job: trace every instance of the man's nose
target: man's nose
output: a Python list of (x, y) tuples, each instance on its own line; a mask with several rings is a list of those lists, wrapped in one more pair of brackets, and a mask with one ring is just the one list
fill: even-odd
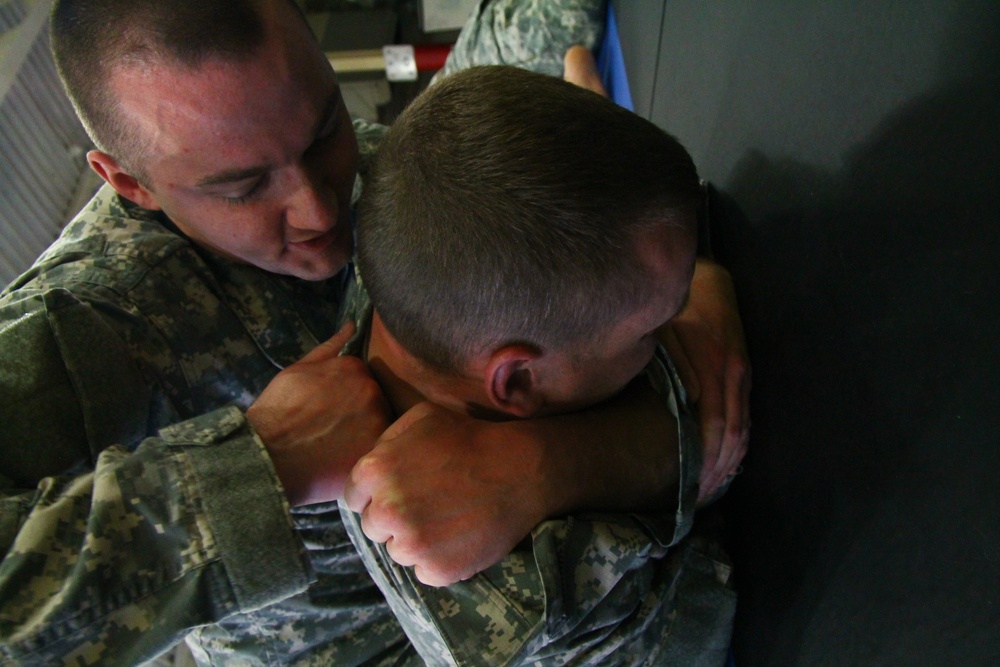
[(286, 220), (290, 226), (300, 229), (324, 232), (332, 228), (337, 224), (338, 210), (338, 202), (335, 189), (306, 166), (298, 167), (293, 176), (292, 191), (286, 214)]

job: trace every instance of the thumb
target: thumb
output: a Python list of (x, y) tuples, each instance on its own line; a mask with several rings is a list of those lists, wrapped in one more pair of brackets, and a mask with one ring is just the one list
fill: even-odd
[(354, 322), (348, 322), (343, 325), (339, 331), (326, 341), (322, 342), (302, 358), (299, 363), (308, 362), (321, 362), (338, 356), (346, 344), (354, 334), (356, 329)]

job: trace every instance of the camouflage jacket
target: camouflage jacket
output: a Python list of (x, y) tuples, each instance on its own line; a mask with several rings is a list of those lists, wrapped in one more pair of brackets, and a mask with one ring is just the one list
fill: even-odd
[(476, 65), (506, 64), (557, 77), (563, 77), (563, 60), (566, 50), (572, 45), (582, 45), (592, 50), (599, 44), (603, 34), (605, 14), (605, 0), (496, 0), (480, 2), (463, 27), (444, 67), (436, 76), (440, 77)]
[[(349, 272), (318, 284), (277, 276), (203, 252), (174, 230), (162, 216), (125, 204), (105, 186), (29, 271), (0, 293), (0, 542), (0, 664), (136, 664), (175, 644), (189, 629), (224, 619), (235, 628), (207, 627), (239, 637), (239, 627), (254, 627), (252, 646), (233, 641), (231, 651), (246, 651), (245, 664), (275, 664), (268, 654), (304, 664), (379, 664), (413, 651), (343, 531), (336, 504), (290, 511), (265, 450), (244, 419), (243, 412), (276, 373), (336, 331)], [(363, 170), (382, 132), (377, 126), (357, 126)], [(311, 628), (282, 621), (302, 618), (307, 608)]]

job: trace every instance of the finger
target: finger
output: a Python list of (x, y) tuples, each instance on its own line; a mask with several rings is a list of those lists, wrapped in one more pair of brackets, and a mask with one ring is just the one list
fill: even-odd
[(667, 350), (669, 356), (675, 367), (690, 401), (695, 404), (700, 400), (701, 387), (693, 367), (684, 349), (672, 327), (666, 325), (659, 330), (659, 338)]
[(342, 326), (340, 330), (327, 340), (321, 343), (303, 357), (299, 363), (320, 362), (337, 357), (340, 353), (345, 345), (355, 333), (356, 328), (354, 322), (347, 322)]
[(703, 444), (703, 461), (701, 478), (703, 482), (707, 481), (718, 464), (724, 434), (726, 425), (722, 398), (716, 388), (704, 390), (698, 408), (700, 412)]
[(711, 470), (706, 470), (700, 486), (699, 498), (703, 499), (712, 494), (734, 474), (738, 471), (740, 464), (748, 451), (749, 431), (749, 410), (747, 406), (747, 394), (742, 391), (743, 381), (740, 387), (733, 387), (727, 394), (727, 425), (722, 434), (716, 463)]
[(372, 499), (371, 493), (365, 484), (359, 482), (353, 470), (348, 476), (344, 491), (344, 501), (349, 510), (358, 514), (363, 514), (370, 504)]
[[(361, 514), (361, 524), (364, 534), (371, 540), (378, 543), (386, 543), (388, 549), (389, 543), (393, 542), (395, 536), (393, 532), (385, 528), (380, 522), (375, 519), (370, 504)], [(391, 548), (396, 549), (397, 544), (393, 544)], [(391, 549), (389, 555), (393, 555)], [(394, 560), (398, 561), (394, 556)]]
[(395, 536), (390, 536), (385, 542), (385, 549), (391, 559), (399, 565), (405, 567), (416, 566), (416, 560), (409, 551), (402, 547), (403, 542)]
[(727, 373), (729, 382), (726, 400), (727, 428), (721, 445), (720, 464), (717, 468), (722, 479), (729, 476), (738, 467), (746, 453), (749, 439), (750, 419), (750, 405), (749, 396), (750, 378), (748, 370), (741, 364), (734, 364)]
[(716, 392), (708, 391), (703, 394), (702, 402), (699, 406), (702, 411), (703, 463), (699, 478), (699, 499), (701, 500), (714, 493), (721, 483), (720, 468), (725, 463), (721, 460), (723, 453), (723, 441), (725, 430), (725, 420), (722, 411), (722, 400)]
[(741, 441), (728, 447), (720, 458), (720, 462), (713, 474), (712, 484), (717, 487), (723, 484), (728, 478), (739, 470), (739, 465), (746, 450), (742, 440)]
[(706, 496), (716, 493), (718, 489), (729, 481), (742, 470), (740, 463), (747, 450), (745, 437), (740, 444), (727, 453), (724, 464), (720, 465), (714, 478), (704, 487), (704, 494), (698, 499), (702, 499)]
[(379, 490), (384, 488), (385, 479), (388, 473), (378, 441), (370, 452), (361, 457), (354, 465), (348, 475), (344, 493), (344, 501), (352, 512), (363, 514), (368, 513), (369, 507)]
[(456, 576), (443, 573), (419, 565), (414, 565), (414, 574), (420, 582), (426, 585), (434, 587), (442, 587), (452, 585), (463, 578)]
[(602, 83), (593, 54), (585, 47), (581, 45), (574, 45), (569, 48), (564, 55), (564, 79), (569, 82), (592, 91), (605, 97), (609, 97)]
[(715, 468), (706, 474), (705, 478), (701, 481), (699, 489), (699, 499), (701, 500), (714, 494), (725, 480), (726, 475), (722, 472), (720, 468)]

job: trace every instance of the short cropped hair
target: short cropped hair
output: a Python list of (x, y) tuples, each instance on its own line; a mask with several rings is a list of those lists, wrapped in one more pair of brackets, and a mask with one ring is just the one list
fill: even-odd
[(501, 344), (522, 343), (548, 349), (585, 341), (643, 305), (655, 288), (637, 252), (638, 233), (658, 225), (672, 225), (693, 236), (701, 190), (694, 162), (680, 143), (655, 125), (596, 94), (556, 78), (502, 65), (461, 70), (430, 87), (399, 116), (382, 142), (359, 203), (357, 264), (373, 303), (389, 332), (413, 355), (439, 370), (458, 372), (472, 355)]
[(114, 157), (125, 170), (142, 181), (142, 168), (146, 147), (145, 139), (125, 121), (109, 83), (114, 69), (126, 65), (171, 62), (194, 68), (210, 57), (239, 58), (251, 55), (266, 39), (266, 29), (261, 14), (262, 0), (56, 0), (51, 13), (50, 28), (52, 51), (62, 81), (79, 117), (96, 147)]

